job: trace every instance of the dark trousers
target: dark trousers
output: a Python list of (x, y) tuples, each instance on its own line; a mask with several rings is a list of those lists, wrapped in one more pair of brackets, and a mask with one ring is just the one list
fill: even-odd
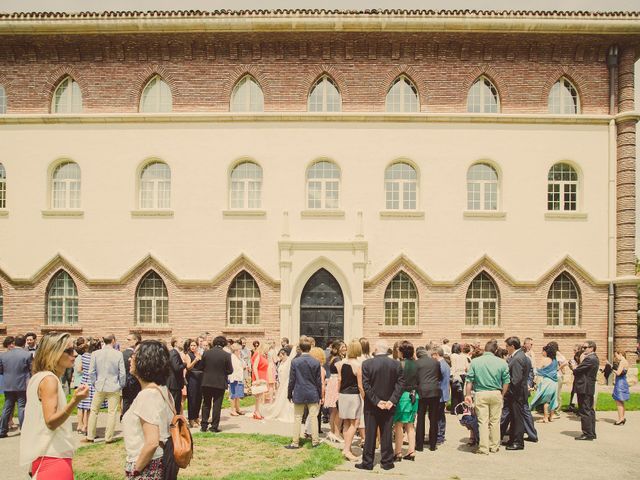
[[(211, 424), (211, 429), (218, 429), (220, 420), (221, 411), (225, 390), (211, 387), (206, 387), (202, 387), (203, 402), (202, 407), (201, 430), (206, 430), (209, 423)], [(211, 422), (208, 421), (211, 413)], [(213, 410), (212, 407), (212, 402), (213, 404)]]
[(181, 414), (182, 412), (182, 393), (181, 389), (179, 390), (170, 389), (169, 391), (174, 401), (174, 403), (176, 414)]
[(371, 408), (365, 408), (364, 412), (365, 428), (365, 443), (363, 451), (362, 463), (368, 467), (372, 467), (374, 463), (377, 433), (378, 427), (380, 430), (380, 438), (381, 460), (381, 465), (393, 465), (394, 453), (392, 442), (392, 436), (393, 420), (395, 409), (387, 410), (382, 410), (375, 407)]
[(5, 401), (0, 422), (0, 434), (5, 435), (8, 433), (9, 420), (12, 418), (16, 402), (18, 407), (18, 417), (20, 425), (22, 428), (24, 417), (24, 411), (26, 404), (26, 391), (4, 391)]
[(432, 449), (436, 447), (438, 430), (438, 414), (440, 402), (440, 397), (431, 397), (429, 398), (420, 398), (419, 400), (417, 416), (416, 437), (416, 451), (422, 451), (423, 449), (425, 437), (425, 419), (427, 411), (429, 416), (429, 445)]
[(464, 401), (464, 388), (466, 375), (462, 374), (464, 375), (460, 375), (461, 379), (460, 383), (451, 381), (451, 389), (450, 408), (451, 414), (455, 414), (455, 407)]
[(583, 434), (594, 438), (596, 435), (595, 427), (596, 419), (594, 407), (594, 395), (581, 394), (577, 393), (578, 403), (578, 414), (580, 417), (582, 430)]
[(141, 387), (137, 379), (129, 374), (127, 376), (127, 380), (125, 386), (122, 390), (122, 406), (121, 419), (132, 404), (135, 399), (137, 395), (141, 390)]
[(518, 445), (524, 445), (524, 422), (523, 401), (512, 397), (508, 400), (509, 409), (511, 413), (511, 419), (509, 433), (510, 443)]
[(445, 412), (446, 402), (439, 402), (438, 412), (437, 433), (437, 444), (445, 442), (446, 426), (446, 416)]
[(196, 420), (199, 418), (202, 400), (201, 377), (194, 375), (188, 375), (187, 380), (188, 415), (188, 420)]
[[(538, 437), (533, 418), (527, 401), (522, 404), (523, 412), (524, 430), (529, 439), (536, 441)], [(510, 430), (511, 414), (509, 407), (506, 403), (502, 411), (500, 423), (501, 431), (501, 438), (508, 434)]]

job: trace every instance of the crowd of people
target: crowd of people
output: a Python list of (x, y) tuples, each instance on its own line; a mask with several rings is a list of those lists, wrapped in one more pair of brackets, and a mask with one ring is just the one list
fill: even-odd
[[(292, 423), (292, 441), (286, 448), (299, 449), (301, 435), (310, 438), (313, 447), (319, 445), (323, 422), (328, 424), (325, 440), (341, 446), (344, 457), (361, 469), (372, 470), (377, 444), (381, 451), (381, 469), (391, 469), (397, 461), (413, 461), (426, 445), (432, 452), (446, 441), (447, 414), (454, 415), (469, 431), (469, 445), (479, 454), (490, 455), (504, 445), (506, 450), (524, 450), (526, 441), (539, 441), (531, 410), (540, 410), (544, 424), (558, 418), (563, 380), (570, 370), (573, 374), (570, 408), (576, 399), (583, 433), (576, 440), (596, 440), (594, 402), (596, 377), (601, 366), (592, 340), (576, 345), (569, 360), (560, 351), (557, 342), (549, 342), (535, 356), (532, 338), (507, 337), (502, 347), (497, 341), (450, 344), (448, 339), (422, 346), (405, 340), (390, 346), (380, 339), (372, 347), (366, 338), (331, 341), (325, 349), (318, 347), (313, 338), (304, 336), (293, 346), (286, 337), (279, 342), (254, 340), (249, 348), (246, 337), (233, 340), (206, 332), (184, 341), (173, 337), (168, 344), (159, 340), (143, 340), (138, 333), (130, 333), (122, 346), (112, 334), (99, 338), (71, 338), (69, 334), (51, 332), (38, 342), (34, 333), (5, 338), (5, 352), (0, 355), (0, 373), (4, 381), (5, 402), (0, 423), (0, 438), (6, 437), (12, 425), (16, 404), (20, 431), (20, 462), (41, 479), (73, 479), (72, 460), (78, 434), (86, 444), (96, 441), (98, 415), (102, 408), (108, 409), (104, 442), (113, 443), (119, 411), (126, 454), (125, 475), (129, 478), (152, 479), (163, 478), (163, 443), (169, 437), (169, 425), (174, 415), (183, 413), (192, 428), (219, 433), (223, 399), (229, 395), (231, 416), (248, 415), (257, 421), (266, 418)], [(611, 369), (615, 374), (613, 397), (618, 407), (618, 427), (626, 423), (624, 404), (630, 397), (626, 374), (629, 365), (623, 352), (616, 351)], [(249, 394), (254, 397), (253, 411), (243, 412), (240, 400)], [(70, 417), (77, 408), (76, 433)], [(353, 448), (354, 444), (362, 448), (361, 458)]]

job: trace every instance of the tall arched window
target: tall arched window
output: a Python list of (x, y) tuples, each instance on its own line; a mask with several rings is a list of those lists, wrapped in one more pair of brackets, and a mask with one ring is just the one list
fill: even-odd
[(314, 83), (311, 89), (308, 100), (308, 110), (311, 112), (337, 112), (341, 111), (341, 96), (336, 84), (328, 75), (324, 75)]
[(479, 163), (471, 166), (468, 171), (467, 176), (467, 206), (468, 210), (497, 210), (498, 206), (498, 177), (497, 173), (493, 167), (484, 163)]
[(392, 279), (385, 292), (385, 326), (416, 326), (418, 294), (415, 285), (409, 276), (405, 272), (400, 272)]
[(171, 172), (168, 165), (159, 161), (155, 161), (146, 165), (141, 171), (139, 188), (140, 196), (140, 209), (166, 209), (170, 208), (171, 192)]
[(567, 78), (563, 77), (553, 85), (550, 91), (548, 99), (549, 113), (556, 114), (575, 114), (579, 113), (580, 107), (580, 100), (576, 88)]
[(53, 209), (78, 209), (81, 205), (81, 173), (80, 168), (77, 163), (69, 161), (59, 164), (52, 173), (51, 196), (51, 205)]
[(404, 162), (398, 162), (389, 166), (385, 171), (385, 181), (386, 209), (393, 210), (415, 210), (417, 207), (417, 194), (418, 186), (416, 170), (410, 165)]
[(228, 292), (227, 302), (228, 322), (229, 325), (255, 325), (260, 323), (260, 291), (258, 285), (250, 274), (244, 271), (235, 277), (230, 286)]
[(466, 300), (466, 325), (490, 326), (494, 326), (498, 325), (498, 318), (499, 300), (498, 291), (493, 281), (489, 275), (483, 272), (474, 278), (467, 291)]
[(232, 93), (231, 104), (231, 111), (236, 112), (264, 112), (264, 97), (262, 89), (256, 80), (251, 75), (245, 75), (236, 85)]
[(548, 186), (547, 211), (577, 211), (578, 176), (573, 167), (565, 163), (557, 163), (549, 170), (548, 177)]
[(262, 168), (254, 162), (246, 161), (235, 166), (231, 173), (230, 194), (230, 208), (235, 209), (258, 209), (261, 207), (262, 173)]
[(326, 161), (320, 161), (313, 164), (307, 171), (307, 208), (312, 209), (337, 209), (339, 205), (340, 177), (340, 170), (337, 165), (332, 162)]
[(4, 317), (4, 313), (3, 294), (3, 290), (1, 284), (0, 286), (0, 324), (3, 323)]
[(419, 112), (419, 101), (417, 88), (409, 78), (404, 75), (400, 75), (393, 83), (386, 97), (386, 112)]
[(579, 292), (574, 282), (569, 275), (563, 272), (556, 278), (552, 284), (548, 294), (547, 307), (547, 324), (550, 326), (577, 326), (579, 317)]
[(5, 86), (0, 85), (0, 114), (5, 114), (7, 109), (7, 98), (6, 91), (4, 87)]
[(0, 163), (0, 209), (6, 209), (6, 172), (4, 167), (2, 163)]
[(482, 76), (476, 80), (468, 92), (467, 109), (468, 112), (477, 113), (497, 113), (499, 110), (499, 96), (496, 88), (488, 78)]
[(76, 286), (73, 280), (66, 271), (61, 270), (54, 276), (49, 285), (47, 292), (47, 323), (50, 325), (60, 325), (64, 324), (73, 325), (78, 323), (78, 294)]
[(160, 76), (156, 75), (148, 82), (143, 90), (141, 97), (139, 111), (147, 113), (172, 112), (172, 95), (170, 87)]
[(167, 324), (169, 320), (169, 301), (167, 289), (161, 277), (155, 271), (149, 271), (143, 278), (139, 284), (136, 293), (136, 323), (140, 325)]
[(52, 104), (52, 113), (80, 113), (82, 110), (82, 94), (78, 84), (72, 77), (67, 76), (58, 85), (54, 93)]

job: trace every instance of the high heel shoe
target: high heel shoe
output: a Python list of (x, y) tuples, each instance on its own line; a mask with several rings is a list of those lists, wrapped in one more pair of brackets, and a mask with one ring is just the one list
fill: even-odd
[(326, 437), (330, 442), (337, 443), (343, 443), (344, 441), (344, 440), (335, 435), (333, 432), (329, 432)]
[(614, 422), (615, 427), (616, 426), (620, 426), (625, 424), (626, 422), (626, 418), (624, 419), (623, 420)]
[(410, 452), (412, 453), (409, 453), (403, 457), (401, 457), (405, 460), (411, 461), (415, 461), (415, 452)]
[(349, 461), (354, 462), (358, 460), (358, 457), (353, 454), (354, 453), (348, 452), (344, 452), (343, 450), (343, 456)]
[(263, 416), (255, 412), (254, 411), (253, 417), (254, 419), (259, 420), (263, 420), (264, 418)]
[(399, 454), (394, 455), (394, 457), (393, 461), (396, 462), (401, 462), (403, 458), (402, 454), (401, 453)]

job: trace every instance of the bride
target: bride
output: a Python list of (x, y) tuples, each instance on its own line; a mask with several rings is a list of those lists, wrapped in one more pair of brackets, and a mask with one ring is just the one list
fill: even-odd
[(283, 348), (278, 355), (281, 359), (278, 368), (278, 380), (279, 386), (276, 392), (274, 401), (270, 404), (264, 405), (262, 409), (263, 416), (267, 419), (278, 420), (287, 423), (293, 423), (294, 419), (294, 408), (293, 403), (288, 400), (288, 391), (289, 377), (291, 362), (295, 354), (295, 350), (291, 352), (293, 356), (288, 356)]

